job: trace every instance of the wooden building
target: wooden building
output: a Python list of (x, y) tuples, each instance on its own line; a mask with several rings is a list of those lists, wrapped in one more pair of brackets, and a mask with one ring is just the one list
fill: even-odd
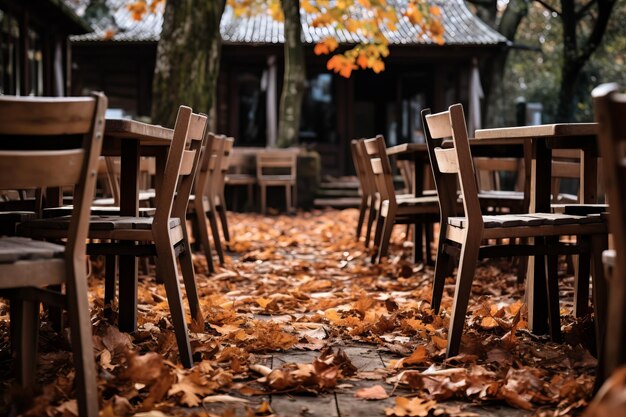
[[(328, 35), (329, 28), (312, 28), (306, 15), (302, 16), (303, 37), (307, 50), (307, 73), (308, 85), (303, 107), (300, 142), (318, 150), (322, 156), (323, 174), (341, 175), (351, 172), (352, 168), (349, 152), (349, 139), (384, 134), (389, 144), (422, 140), (419, 111), (426, 106), (438, 111), (455, 102), (469, 103), (470, 77), (474, 62), (494, 56), (506, 48), (506, 40), (471, 13), (463, 0), (446, 0), (440, 3), (445, 31), (445, 45), (437, 45), (420, 33), (403, 17), (397, 31), (390, 35), (390, 56), (385, 60), (386, 70), (379, 75), (369, 71), (355, 71), (349, 80), (326, 70), (327, 56), (315, 56), (312, 50), (316, 41)], [(282, 81), (283, 26), (266, 15), (238, 19), (228, 7), (221, 21), (223, 44), (221, 70), (218, 86), (217, 128), (219, 132), (234, 136), (239, 146), (270, 146), (275, 138), (276, 114)], [(162, 22), (161, 14), (151, 15), (138, 24), (132, 20), (126, 8), (119, 8), (113, 13), (119, 30), (114, 37), (105, 40), (106, 25), (97, 29), (94, 33), (72, 38), (72, 43), (75, 93), (90, 89), (99, 89), (107, 94), (111, 107), (118, 107), (134, 116), (150, 115), (151, 86), (158, 39)], [(340, 32), (335, 34), (341, 44), (356, 43), (351, 34)], [(403, 0), (389, 0), (396, 1), (398, 10), (402, 9)]]
[(64, 96), (70, 91), (71, 73), (69, 63), (71, 62), (68, 36), (72, 34), (89, 34), (93, 29), (86, 23), (69, 7), (61, 0), (0, 0), (0, 93), (9, 95)]

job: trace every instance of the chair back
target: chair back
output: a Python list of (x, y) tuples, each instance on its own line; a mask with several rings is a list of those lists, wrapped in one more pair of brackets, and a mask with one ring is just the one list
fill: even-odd
[[(368, 170), (369, 160), (366, 155), (363, 154), (362, 146), (359, 144), (364, 140), (359, 140), (353, 139), (351, 142), (351, 153), (357, 177), (362, 195), (369, 196), (374, 195), (375, 191), (375, 186), (372, 182), (372, 177), (368, 174)], [(370, 166), (369, 171), (372, 171)]]
[(609, 228), (613, 238), (613, 243), (616, 255), (610, 285), (610, 294), (609, 299), (606, 350), (606, 368), (609, 372), (614, 370), (617, 366), (624, 363), (624, 348), (626, 344), (626, 333), (624, 329), (626, 325), (626, 320), (623, 303), (626, 292), (626, 256), (626, 203), (624, 199), (626, 191), (626, 94), (621, 93), (620, 87), (616, 84), (604, 84), (595, 88), (592, 93), (594, 101), (595, 118), (599, 125), (598, 141), (600, 154), (603, 159), (602, 167), (609, 209)]
[(380, 195), (381, 201), (388, 200), (391, 207), (397, 204), (390, 162), (387, 154), (385, 141), (383, 135), (378, 135), (374, 138), (370, 139), (366, 139), (362, 141), (362, 152), (367, 158), (368, 163), (371, 169), (370, 173), (374, 181), (376, 190)]
[(257, 178), (261, 180), (269, 177), (270, 178), (278, 176), (286, 181), (296, 182), (296, 171), (297, 153), (292, 150), (266, 150), (259, 151), (256, 156), (257, 172)]
[[(449, 107), (448, 111), (430, 115), (430, 110), (426, 109), (422, 112), (425, 129), (425, 136), (438, 195), (442, 219), (458, 215), (456, 208), (457, 192), (457, 178), (461, 188), (465, 213), (468, 218), (469, 227), (482, 227), (483, 223), (481, 209), (478, 197), (478, 188), (474, 166), (469, 144), (462, 104), (456, 104)], [(452, 139), (450, 148), (443, 148), (443, 141), (448, 138)]]
[(193, 184), (203, 149), (207, 141), (208, 133), (206, 131), (207, 115), (193, 113), (191, 108), (184, 106), (180, 106), (175, 124), (172, 142), (169, 150), (161, 185), (156, 198), (155, 216), (153, 223), (153, 229), (157, 229), (162, 224), (168, 225), (170, 217), (177, 217), (184, 221)]
[(225, 183), (226, 176), (230, 166), (234, 143), (234, 137), (224, 137), (224, 143), (218, 172), (215, 178), (215, 182), (213, 188), (214, 192), (219, 195), (222, 195), (224, 191)]
[(103, 140), (107, 99), (102, 93), (93, 93), (90, 97), (42, 98), (0, 96), (0, 189), (23, 189), (74, 186), (73, 207), (65, 254), (67, 262), (84, 262), (85, 248), (88, 229), (90, 209), (95, 190), (97, 168)]

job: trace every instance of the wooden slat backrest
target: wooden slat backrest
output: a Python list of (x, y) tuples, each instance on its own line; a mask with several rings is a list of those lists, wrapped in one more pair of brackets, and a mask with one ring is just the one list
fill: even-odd
[[(198, 138), (199, 131), (205, 132), (207, 116), (192, 113), (192, 109), (186, 106), (180, 106), (178, 113), (171, 143), (156, 203), (153, 230), (157, 230), (169, 224), (170, 217), (178, 217), (184, 220), (195, 175), (202, 152), (202, 148), (206, 142), (206, 136), (203, 132)], [(186, 173), (183, 169), (183, 160), (186, 149), (194, 154), (191, 172)]]
[(258, 152), (256, 156), (257, 170), (257, 178), (263, 179), (262, 178), (268, 175), (272, 175), (270, 172), (276, 169), (284, 169), (285, 173), (281, 172), (280, 176), (287, 176), (295, 181), (296, 177), (296, 169), (297, 153), (292, 150), (263, 150)]
[(223, 191), (224, 191), (226, 174), (228, 170), (230, 162), (230, 158), (234, 144), (234, 138), (230, 137), (224, 137), (219, 163), (219, 169), (216, 169), (212, 179), (211, 190), (213, 196), (222, 197)]
[(396, 205), (396, 200), (391, 167), (387, 153), (384, 138), (381, 134), (375, 138), (363, 140), (363, 151), (368, 157), (376, 188), (376, 190), (380, 195), (382, 200), (389, 200), (389, 206)]
[(457, 174), (449, 174), (443, 173), (439, 167), (438, 161), (435, 152), (442, 144), (444, 138), (433, 138), (430, 133), (428, 124), (425, 119), (430, 113), (430, 109), (423, 109), (421, 113), (422, 123), (424, 127), (424, 135), (427, 146), (435, 188), (437, 191), (440, 209), (441, 223), (442, 227), (446, 226), (448, 217), (454, 217), (458, 216), (457, 207)]
[(232, 156), (234, 143), (234, 138), (230, 137), (227, 137), (224, 146), (224, 157), (221, 162), (221, 171), (225, 173), (228, 171), (230, 164)]
[(360, 144), (363, 139), (359, 140), (351, 140), (351, 146), (352, 156), (355, 167), (355, 170), (359, 184), (364, 195), (372, 195), (376, 192), (373, 182), (373, 178), (368, 175), (367, 165), (369, 164), (367, 156), (362, 151)]
[(194, 183), (194, 188), (193, 192), (196, 199), (202, 200), (204, 195), (208, 190), (212, 172), (215, 166), (215, 162), (217, 158), (216, 152), (217, 152), (216, 148), (221, 139), (213, 133), (207, 131), (207, 135), (206, 143), (203, 149), (196, 179)]
[(241, 151), (234, 147), (230, 155), (229, 162), (229, 168), (228, 172), (235, 174), (250, 174), (254, 175), (254, 163), (252, 155)]
[(219, 173), (218, 167), (220, 167), (222, 163), (222, 159), (224, 158), (224, 149), (226, 145), (226, 138), (223, 134), (218, 136), (215, 136), (212, 143), (211, 154), (208, 160), (208, 178), (204, 190), (204, 196), (214, 196), (218, 185), (218, 181), (217, 177)]
[(193, 170), (196, 153), (194, 150), (185, 150), (182, 159), (181, 164), (180, 175), (187, 175), (191, 174)]
[[(0, 188), (32, 188), (65, 186), (72, 185), (75, 191), (65, 256), (72, 267), (84, 270), (85, 245), (88, 227), (88, 218), (95, 189), (96, 175), (103, 138), (107, 100), (102, 93), (94, 93), (91, 97), (45, 98), (0, 96)], [(16, 144), (23, 146), (24, 150), (14, 150)], [(78, 283), (68, 283), (68, 288), (75, 288)], [(6, 145), (12, 150), (2, 150)]]
[(91, 97), (46, 98), (22, 97), (15, 99), (0, 96), (2, 112), (0, 114), (0, 129), (3, 135), (13, 134), (23, 136), (31, 135), (36, 136), (84, 134), (92, 129), (93, 115), (97, 104)]
[[(445, 185), (441, 180), (441, 174), (457, 172), (463, 198), (463, 204), (470, 228), (478, 227), (482, 228), (483, 220), (478, 195), (478, 187), (476, 179), (476, 175), (469, 144), (462, 104), (451, 105), (448, 111), (432, 115), (424, 114), (427, 127), (427, 139), (430, 155), (436, 160), (437, 164), (431, 163), (439, 172), (433, 172), (435, 176), (439, 176), (441, 184), (437, 188), (441, 185), (447, 195), (443, 199), (447, 202), (443, 204), (440, 192), (440, 199), (441, 211), (452, 212), (452, 188), (447, 179)], [(433, 139), (444, 139), (451, 135), (454, 147), (450, 149), (440, 149), (441, 142), (435, 143)], [(454, 187), (454, 198), (456, 201), (456, 187)], [(447, 204), (451, 207), (442, 207)], [(452, 156), (453, 152), (456, 158)], [(432, 154), (430, 151), (432, 146)]]
[(593, 90), (595, 117), (599, 125), (598, 143), (603, 162), (602, 167), (609, 207), (609, 227), (613, 237), (613, 242), (616, 254), (610, 287), (609, 305), (606, 344), (606, 368), (609, 373), (626, 361), (624, 350), (626, 343), (626, 317), (624, 317), (623, 298), (626, 292), (626, 205), (624, 197), (626, 192), (626, 94), (622, 94), (620, 88), (617, 84), (604, 84)]

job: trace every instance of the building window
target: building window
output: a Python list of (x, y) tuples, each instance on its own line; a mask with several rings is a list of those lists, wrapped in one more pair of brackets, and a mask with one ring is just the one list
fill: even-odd
[(300, 142), (331, 143), (337, 143), (336, 120), (336, 106), (333, 91), (333, 78), (332, 74), (323, 73), (312, 76), (308, 81), (308, 85), (303, 100), (302, 105), (301, 122), (299, 136)]

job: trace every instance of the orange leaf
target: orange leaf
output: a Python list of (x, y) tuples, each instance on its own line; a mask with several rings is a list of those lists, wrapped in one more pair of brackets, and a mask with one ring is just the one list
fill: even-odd
[(357, 398), (369, 400), (379, 400), (388, 398), (389, 396), (385, 390), (381, 385), (373, 385), (375, 386), (360, 389), (356, 391), (355, 396)]
[(367, 68), (368, 62), (368, 60), (365, 54), (364, 53), (360, 53), (356, 61), (357, 64), (363, 69)]

